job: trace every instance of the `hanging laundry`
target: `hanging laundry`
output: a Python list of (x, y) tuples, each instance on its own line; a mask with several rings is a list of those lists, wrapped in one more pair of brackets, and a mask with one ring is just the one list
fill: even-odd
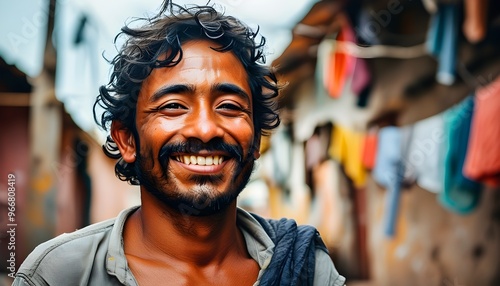
[(356, 32), (357, 37), (360, 43), (364, 46), (370, 46), (381, 45), (382, 43), (380, 36), (380, 29), (378, 25), (379, 24), (373, 21), (375, 20), (371, 12), (374, 12), (370, 9), (361, 8), (357, 17), (357, 20), (354, 28)]
[(330, 146), (328, 152), (331, 157), (341, 163), (347, 175), (353, 182), (356, 187), (364, 186), (366, 177), (366, 170), (363, 165), (362, 159), (363, 145), (365, 135), (363, 132), (353, 131), (335, 124), (332, 133)]
[(436, 80), (443, 85), (452, 85), (455, 81), (458, 46), (458, 42), (459, 8), (458, 4), (438, 4), (438, 10), (432, 17), (427, 37), (427, 42), (426, 44), (428, 52), (436, 58), (438, 62), (438, 67), (436, 76)]
[(365, 59), (361, 58), (354, 58), (354, 66), (352, 74), (352, 80), (351, 87), (354, 94), (358, 95), (362, 93), (367, 87), (370, 84), (371, 80), (371, 74), (369, 68)]
[(358, 95), (358, 99), (356, 103), (357, 106), (363, 108), (368, 106), (368, 103), (369, 99), (372, 89), (372, 83), (370, 82)]
[(486, 37), (487, 30), (488, 8), (488, 4), (489, 0), (464, 0), (464, 6), (465, 10), (464, 17), (464, 21), (462, 27), (463, 33), (466, 39), (471, 43), (478, 43)]
[(474, 106), (474, 100), (473, 96), (469, 96), (456, 106), (446, 112), (444, 116), (445, 132), (447, 148), (446, 147), (444, 166), (444, 187), (439, 196), (440, 203), (446, 208), (459, 214), (467, 214), (473, 211), (477, 206), (479, 202), (481, 194), (481, 185), (465, 177), (462, 171), (466, 155), (468, 144), (471, 122)]
[(444, 115), (441, 113), (416, 122), (413, 126), (413, 135), (408, 147), (408, 156), (405, 158), (407, 169), (411, 168), (415, 175), (417, 184), (424, 189), (436, 193), (442, 192), (443, 186), (443, 173), (445, 144), (444, 127)]
[(414, 140), (414, 125), (407, 125), (409, 126), (400, 127), (401, 137), (400, 143), (401, 145), (400, 149), (401, 151), (401, 168), (400, 172), (403, 174), (402, 187), (409, 186), (413, 185), (416, 181), (417, 174), (416, 170), (413, 166), (411, 160), (415, 160), (410, 155), (409, 148), (411, 144)]
[(500, 186), (500, 123), (500, 85), (500, 77), (497, 77), (493, 82), (477, 91), (475, 98), (475, 108), (473, 116), (468, 149), (463, 170), (465, 176), (471, 179), (496, 187)]
[(354, 94), (358, 96), (357, 107), (366, 107), (368, 103), (368, 99), (371, 91), (371, 74), (369, 68), (365, 59), (361, 58), (355, 58), (354, 71), (353, 69), (351, 83), (351, 88)]
[(378, 129), (372, 128), (370, 128), (367, 133), (364, 139), (363, 146), (363, 153), (362, 157), (363, 165), (366, 169), (371, 170), (374, 168), (375, 164), (376, 157), (377, 151)]
[(332, 159), (329, 159), (322, 162), (313, 170), (314, 199), (310, 208), (311, 212), (307, 223), (316, 226), (322, 237), (326, 245), (331, 246), (338, 246), (341, 242), (344, 233), (347, 231), (346, 226), (345, 219), (351, 216), (349, 212), (351, 208), (346, 206), (346, 200), (350, 200), (347, 196), (342, 194), (342, 189), (346, 187), (343, 186), (341, 178), (342, 174), (342, 170), (340, 164)]
[(394, 235), (399, 205), (400, 193), (404, 175), (404, 167), (402, 163), (402, 133), (400, 128), (392, 126), (381, 128), (378, 134), (378, 140), (376, 162), (372, 174), (375, 181), (387, 190), (384, 219), (384, 233), (391, 238)]
[(288, 187), (287, 184), (292, 168), (291, 163), (293, 158), (292, 147), (292, 138), (290, 132), (290, 127), (284, 125), (277, 129), (275, 133), (271, 136), (270, 141), (270, 147), (269, 152), (271, 156), (273, 164), (272, 167), (272, 176), (274, 180), (277, 185), (284, 188)]
[(436, 13), (438, 8), (437, 9), (437, 5), (436, 0), (422, 0), (422, 3), (425, 9), (430, 13)]
[(317, 166), (325, 160), (328, 156), (328, 144), (330, 139), (331, 129), (331, 125), (328, 124), (324, 126), (319, 126), (315, 128), (313, 135), (305, 142), (305, 158), (306, 156), (305, 164), (307, 170), (311, 170)]
[(336, 42), (331, 39), (325, 39), (319, 43), (317, 51), (317, 58), (315, 72), (315, 76), (316, 98), (319, 103), (326, 97), (328, 93), (326, 89), (327, 84), (326, 81), (330, 76), (327, 68), (330, 56), (334, 49), (336, 44)]
[(321, 144), (319, 136), (316, 132), (305, 142), (305, 162), (306, 170), (311, 170), (316, 166), (320, 164), (324, 158), (322, 155), (321, 148)]
[[(342, 93), (346, 80), (351, 77), (355, 61), (354, 57), (342, 51), (334, 49), (330, 56), (325, 68), (327, 69), (324, 73), (324, 83), (329, 95), (334, 98), (338, 98)], [(344, 17), (341, 28), (336, 39), (339, 42), (355, 42), (355, 35), (347, 17)]]

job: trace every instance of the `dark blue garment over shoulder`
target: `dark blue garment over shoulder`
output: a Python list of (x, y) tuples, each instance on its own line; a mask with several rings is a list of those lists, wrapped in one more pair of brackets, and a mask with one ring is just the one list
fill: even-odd
[(296, 222), (291, 219), (285, 219), (275, 220), (265, 219), (254, 214), (252, 214), (255, 218), (262, 226), (275, 244), (274, 254), (266, 271), (260, 279), (260, 285), (270, 286), (273, 285), (288, 285), (292, 286), (299, 285), (303, 286), (308, 285), (313, 286), (315, 266), (315, 250), (319, 248), (328, 252), (318, 232), (314, 227), (306, 225), (297, 226)]

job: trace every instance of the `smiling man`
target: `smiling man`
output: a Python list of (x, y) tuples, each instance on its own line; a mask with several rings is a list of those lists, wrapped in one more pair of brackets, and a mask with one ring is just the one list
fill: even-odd
[(338, 274), (317, 231), (311, 226), (297, 226), (293, 220), (268, 220), (237, 208), (237, 197), (249, 180), (255, 160), (259, 158), (260, 137), (280, 125), (276, 100), (279, 89), (275, 75), (264, 65), (263, 52), (265, 40), (256, 41), (257, 34), (233, 17), (223, 15), (210, 6), (180, 7), (166, 0), (158, 16), (146, 20), (146, 24), (138, 28), (123, 27), (122, 32), (127, 41), (112, 62), (113, 70), (109, 85), (101, 87), (95, 106), (104, 108), (104, 113), (97, 121), (103, 128), (111, 130), (104, 149), (108, 156), (118, 159), (116, 170), (118, 178), (140, 186), (141, 205), (122, 211), (117, 218), (90, 226), (69, 234), (62, 235), (37, 247), (20, 268), (13, 285), (329, 285), (343, 285), (345, 279)]

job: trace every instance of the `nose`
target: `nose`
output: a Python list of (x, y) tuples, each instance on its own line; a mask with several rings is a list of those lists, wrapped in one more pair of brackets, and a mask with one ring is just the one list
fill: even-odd
[(222, 138), (225, 133), (221, 125), (222, 123), (221, 119), (218, 118), (214, 111), (209, 108), (202, 108), (204, 109), (195, 110), (188, 116), (187, 123), (183, 130), (185, 138), (196, 138), (206, 143), (213, 139), (218, 137)]

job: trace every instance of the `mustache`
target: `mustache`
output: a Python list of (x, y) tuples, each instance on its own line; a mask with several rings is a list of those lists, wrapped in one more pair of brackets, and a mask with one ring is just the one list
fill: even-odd
[(202, 150), (205, 150), (211, 152), (215, 152), (217, 151), (227, 153), (232, 157), (237, 158), (240, 163), (243, 159), (243, 151), (241, 147), (237, 145), (233, 145), (225, 142), (219, 138), (215, 138), (206, 143), (205, 143), (198, 139), (194, 138), (191, 138), (184, 142), (174, 143), (164, 145), (160, 150), (159, 155), (160, 162), (167, 162), (170, 157), (175, 153), (196, 153)]

